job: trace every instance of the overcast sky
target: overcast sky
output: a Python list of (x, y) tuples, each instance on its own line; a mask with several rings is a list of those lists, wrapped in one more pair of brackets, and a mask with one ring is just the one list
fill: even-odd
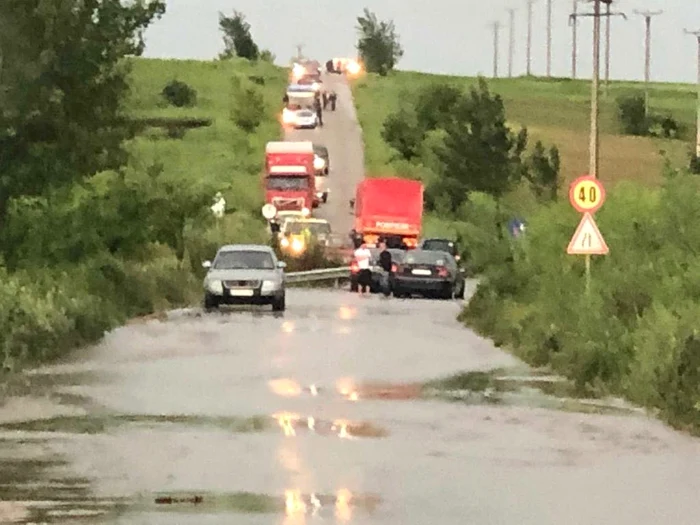
[[(516, 37), (514, 74), (524, 74), (526, 63), (526, 0), (366, 0), (360, 3), (335, 0), (167, 0), (167, 14), (148, 30), (146, 57), (213, 59), (223, 47), (218, 27), (218, 12), (231, 13), (235, 8), (245, 13), (251, 25), (254, 38), (261, 47), (272, 50), (279, 62), (286, 62), (296, 53), (296, 44), (304, 44), (305, 55), (324, 61), (333, 56), (351, 56), (355, 54), (356, 34), (356, 18), (366, 6), (380, 18), (394, 20), (405, 50), (399, 69), (470, 75), (491, 75), (493, 68), (493, 37), (492, 22), (499, 20), (503, 23), (500, 41), (500, 69), (502, 77), (507, 73), (508, 53), (508, 7), (516, 8)], [(644, 19), (635, 10), (665, 10), (652, 21), (652, 80), (694, 82), (697, 74), (697, 46), (694, 38), (683, 33), (683, 29), (700, 30), (700, 0), (619, 0), (617, 9), (627, 14), (628, 20), (618, 17), (612, 18), (611, 77), (617, 79), (644, 79)], [(574, 0), (554, 0), (552, 70), (554, 76), (569, 76), (571, 71), (571, 29), (567, 22)], [(546, 64), (546, 0), (535, 0), (533, 20), (533, 74), (544, 75)], [(582, 18), (579, 22), (579, 75), (591, 75), (592, 35), (592, 18)], [(586, 4), (578, 9), (591, 11)]]

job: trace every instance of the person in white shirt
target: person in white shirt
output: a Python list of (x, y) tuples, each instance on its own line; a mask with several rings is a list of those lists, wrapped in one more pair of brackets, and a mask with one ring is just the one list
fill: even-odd
[(358, 249), (355, 250), (354, 255), (356, 261), (359, 269), (358, 278), (359, 292), (362, 294), (369, 292), (371, 281), (371, 271), (370, 267), (371, 257), (371, 253), (366, 244), (363, 242)]

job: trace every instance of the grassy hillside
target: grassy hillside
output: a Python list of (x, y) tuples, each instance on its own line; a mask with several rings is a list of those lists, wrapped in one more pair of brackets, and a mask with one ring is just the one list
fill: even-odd
[[(546, 144), (555, 144), (560, 150), (562, 161), (562, 176), (568, 181), (588, 171), (588, 157), (590, 110), (590, 82), (584, 80), (516, 78), (488, 80), (491, 90), (501, 95), (505, 103), (508, 117), (514, 126), (527, 126), (533, 141), (541, 140)], [(687, 165), (690, 140), (694, 136), (696, 92), (694, 86), (675, 84), (654, 84), (650, 97), (651, 112), (671, 115), (686, 127), (683, 140), (668, 140), (623, 136), (619, 134), (616, 98), (643, 89), (643, 84), (628, 82), (611, 82), (608, 94), (601, 96), (601, 144), (600, 177), (610, 186), (621, 180), (634, 180), (651, 184), (659, 183), (663, 159), (659, 152), (665, 151), (673, 163)], [(396, 108), (401, 94), (404, 90), (412, 91), (423, 84), (440, 80), (447, 81), (467, 87), (475, 83), (475, 78), (438, 76), (411, 72), (397, 72), (386, 78), (370, 75), (357, 81), (354, 87), (354, 95), (365, 137), (367, 166), (369, 171), (384, 172), (392, 153), (379, 136), (385, 117)]]
[[(143, 166), (159, 163), (168, 176), (186, 179), (196, 183), (201, 180), (213, 183), (222, 190), (229, 206), (241, 211), (258, 213), (263, 201), (259, 181), (259, 171), (264, 160), (264, 146), (267, 141), (279, 139), (281, 131), (275, 112), (287, 82), (287, 73), (283, 69), (267, 63), (252, 64), (244, 60), (216, 62), (173, 60), (137, 59), (133, 62), (132, 95), (128, 105), (134, 116), (149, 118), (180, 118), (191, 117), (212, 119), (212, 126), (188, 131), (182, 140), (170, 140), (157, 133), (147, 133), (135, 141), (132, 149), (136, 163)], [(256, 132), (251, 134), (243, 131), (231, 121), (233, 84), (233, 77), (263, 79), (265, 84), (259, 86), (267, 101), (268, 118)], [(176, 108), (168, 103), (160, 93), (166, 84), (173, 80), (182, 81), (197, 90), (197, 104), (193, 107)]]

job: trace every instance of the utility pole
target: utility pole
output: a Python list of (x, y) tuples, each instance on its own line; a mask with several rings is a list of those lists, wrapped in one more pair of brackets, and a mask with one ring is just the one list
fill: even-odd
[(526, 47), (527, 63), (526, 72), (527, 76), (531, 76), (532, 73), (531, 68), (531, 61), (532, 39), (532, 27), (533, 9), (533, 5), (536, 0), (527, 0), (528, 12), (528, 18), (527, 41)]
[(686, 29), (685, 32), (687, 34), (695, 36), (697, 40), (697, 109), (696, 132), (696, 157), (700, 158), (700, 30), (696, 31), (690, 31)]
[(509, 15), (509, 53), (508, 72), (508, 76), (512, 79), (513, 73), (514, 52), (515, 44), (515, 9), (512, 8), (508, 9)]
[(552, 0), (547, 0), (547, 46), (546, 51), (547, 55), (546, 64), (546, 76), (551, 78), (551, 66), (552, 52), (551, 48), (552, 44)]
[(297, 44), (296, 49), (297, 47), (297, 59), (302, 59), (303, 57), (302, 50), (304, 46), (302, 45), (304, 44)]
[(600, 57), (601, 17), (621, 16), (626, 19), (626, 15), (622, 13), (609, 12), (601, 13), (601, 3), (608, 3), (613, 0), (588, 0), (593, 2), (594, 6), (593, 13), (579, 13), (575, 12), (569, 16), (576, 23), (577, 18), (582, 16), (587, 17), (593, 17), (593, 68), (591, 88), (590, 144), (589, 147), (589, 175), (598, 178), (599, 162), (599, 145), (600, 141), (599, 124), (600, 68)]
[(605, 88), (604, 92), (607, 97), (608, 92), (610, 76), (610, 65), (611, 43), (611, 8), (612, 0), (606, 2), (606, 33), (605, 40), (606, 38), (605, 49)]
[(644, 17), (646, 30), (645, 39), (645, 113), (648, 117), (649, 111), (649, 90), (650, 76), (651, 54), (651, 21), (652, 17), (662, 14), (663, 11), (649, 12), (651, 11), (642, 12), (635, 10), (635, 13)]
[(493, 43), (494, 47), (493, 66), (493, 78), (498, 78), (498, 70), (499, 48), (499, 36), (501, 23), (497, 21), (492, 23), (493, 31)]
[(579, 0), (573, 0), (573, 12), (570, 18), (570, 24), (572, 28), (572, 52), (571, 59), (572, 79), (577, 79), (577, 53), (578, 49), (577, 44), (577, 29), (578, 23), (577, 19), (578, 11), (577, 9)]

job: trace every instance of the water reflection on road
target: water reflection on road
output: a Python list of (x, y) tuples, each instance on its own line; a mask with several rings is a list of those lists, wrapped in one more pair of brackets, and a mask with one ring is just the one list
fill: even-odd
[(0, 522), (105, 523), (193, 524), (198, 523), (312, 523), (312, 516), (330, 523), (387, 524), (479, 523), (558, 524), (695, 524), (700, 513), (697, 482), (700, 477), (700, 448), (697, 442), (634, 413), (604, 414), (554, 410), (526, 403), (496, 403), (476, 400), (449, 402), (422, 397), (421, 381), (463, 370), (505, 369), (527, 374), (520, 363), (460, 326), (454, 319), (460, 305), (447, 301), (400, 300), (359, 296), (337, 291), (290, 291), (285, 315), (243, 310), (207, 315), (194, 311), (177, 314), (169, 321), (123, 327), (74, 361), (34, 371), (13, 387), (14, 394), (0, 409)]

